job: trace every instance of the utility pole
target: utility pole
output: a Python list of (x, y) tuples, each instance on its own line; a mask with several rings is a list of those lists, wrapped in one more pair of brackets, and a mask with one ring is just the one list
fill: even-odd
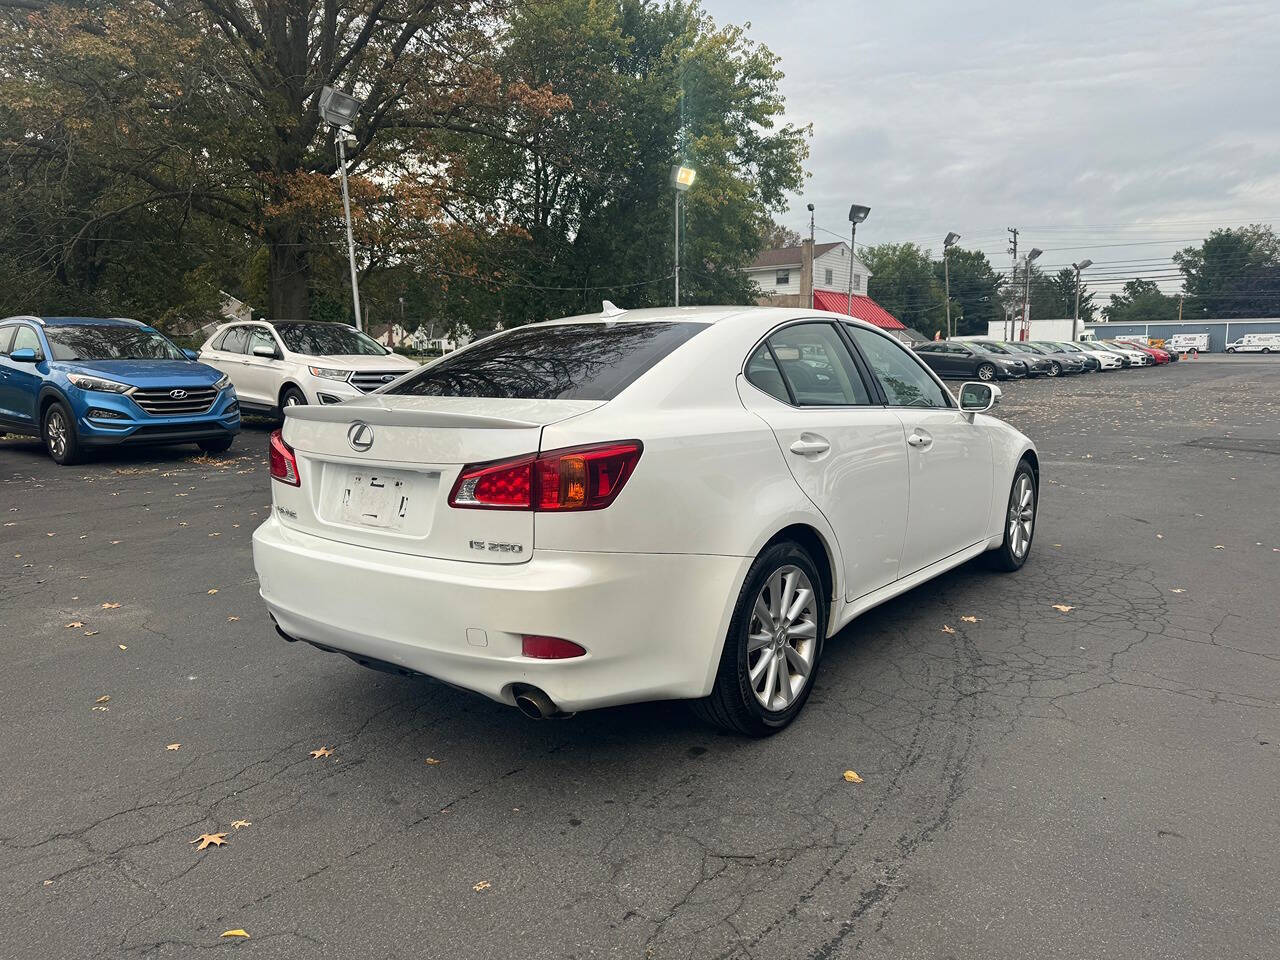
[(950, 339), (953, 335), (951, 316), (949, 290), (949, 250), (960, 238), (960, 234), (953, 232), (949, 232), (944, 239), (944, 276), (947, 338)]
[(1075, 302), (1072, 340), (1077, 341), (1082, 337), (1080, 326), (1081, 271), (1092, 265), (1092, 259), (1085, 259), (1072, 265), (1075, 271)]
[[(1019, 230), (1015, 227), (1009, 227), (1007, 230), (1011, 237), (1011, 243), (1008, 250), (1011, 256), (1011, 280), (1016, 281), (1018, 240)], [(1006, 341), (1013, 341), (1012, 315), (1011, 311), (1006, 311), (1007, 320)]]
[[(1178, 322), (1181, 323), (1182, 319), (1183, 304), (1184, 294), (1180, 293), (1179, 297), (1178, 312)], [(1077, 296), (1078, 299), (1078, 293)]]

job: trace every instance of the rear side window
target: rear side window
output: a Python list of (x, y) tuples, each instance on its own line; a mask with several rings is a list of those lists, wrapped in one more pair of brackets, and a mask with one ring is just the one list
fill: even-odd
[(381, 392), (400, 395), (543, 399), (611, 400), (648, 370), (705, 328), (705, 324), (682, 322), (627, 322), (623, 321), (523, 327), (500, 333), (426, 367), (402, 382)]
[(217, 348), (225, 352), (240, 353), (245, 353), (248, 337), (248, 330), (243, 327), (234, 327), (226, 332)]
[(796, 404), (800, 406), (839, 406), (870, 405), (870, 394), (862, 380), (847, 348), (834, 327), (827, 323), (804, 323), (785, 327), (769, 337), (767, 343)]
[(0, 327), (0, 356), (8, 355), (16, 327), (12, 326)]

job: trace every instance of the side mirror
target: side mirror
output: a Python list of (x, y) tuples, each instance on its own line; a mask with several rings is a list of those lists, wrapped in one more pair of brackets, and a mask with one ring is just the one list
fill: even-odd
[(277, 359), (278, 354), (275, 348), (264, 345), (258, 345), (253, 347), (252, 353), (255, 356), (268, 359)]
[(182, 352), (187, 359), (193, 361), (197, 361), (199, 358), (199, 351), (190, 349), (184, 348), (183, 347)]
[(20, 348), (15, 350), (9, 355), (9, 359), (14, 362), (25, 363), (37, 363), (41, 361), (42, 357), (39, 351), (33, 348)]
[(980, 382), (965, 382), (961, 387), (959, 399), (961, 412), (972, 414), (982, 413), (991, 409), (1000, 399), (1002, 394), (1000, 388), (992, 384)]

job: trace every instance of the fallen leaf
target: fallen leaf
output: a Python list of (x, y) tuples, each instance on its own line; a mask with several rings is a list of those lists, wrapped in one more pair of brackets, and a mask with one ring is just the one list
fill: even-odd
[(975, 623), (982, 619), (975, 616), (962, 616), (961, 618), (963, 622), (970, 623)]
[(219, 592), (217, 588), (214, 588), (207, 591), (208, 595), (214, 595), (218, 593)]
[(846, 770), (843, 774), (843, 779), (848, 782), (853, 783), (861, 783), (865, 781), (853, 770)]
[(228, 616), (227, 619), (228, 622), (237, 622), (240, 618), (237, 616)]
[(1158, 533), (1155, 535), (1157, 539), (1164, 539), (1164, 535), (1162, 533)]
[(250, 821), (244, 820), (235, 820), (231, 825), (234, 830), (238, 830), (252, 825)]
[(117, 540), (114, 540), (110, 541), (111, 546), (112, 545), (117, 545), (121, 543), (123, 541)]
[(122, 651), (126, 651), (128, 649), (126, 645), (122, 644), (118, 644), (118, 648)]
[(1053, 604), (1052, 607), (1057, 610), (1064, 613), (1068, 612), (1076, 608), (1072, 607), (1074, 606), (1063, 604)]
[(243, 929), (238, 928), (236, 929), (228, 930), (219, 935), (223, 938), (248, 938), (251, 936)]
[(1171, 591), (1172, 593), (1179, 594), (1185, 593), (1185, 588), (1172, 588)]
[(1225, 545), (1215, 545), (1212, 549), (1219, 550), (1225, 549)]
[(95, 702), (100, 704), (109, 702), (111, 698), (109, 695), (103, 695), (98, 698)]
[(473, 891), (479, 892), (490, 889), (491, 885), (489, 881), (483, 880), (473, 885)]
[(431, 765), (438, 765), (443, 761), (433, 757), (428, 757), (425, 761), (426, 764)]
[(220, 833), (204, 834), (188, 843), (199, 844), (197, 850), (202, 851), (211, 845), (216, 846), (221, 846), (226, 844), (226, 832), (220, 832)]
[(330, 756), (335, 752), (330, 748), (326, 747), (322, 747), (318, 749), (310, 751), (310, 756), (313, 758), (320, 758)]
[(944, 625), (942, 628), (942, 632), (946, 634), (955, 634), (955, 629), (948, 625)]
[(101, 609), (114, 609), (118, 608), (122, 605), (117, 602), (105, 602), (101, 604)]
[(171, 751), (176, 751), (180, 749), (181, 744), (180, 742), (171, 743), (166, 746), (166, 750)]
[(95, 630), (89, 630), (84, 632), (84, 636), (91, 637), (97, 635), (99, 631)]
[(81, 621), (73, 621), (67, 624), (66, 623), (66, 628), (80, 628), (84, 626), (84, 623)]

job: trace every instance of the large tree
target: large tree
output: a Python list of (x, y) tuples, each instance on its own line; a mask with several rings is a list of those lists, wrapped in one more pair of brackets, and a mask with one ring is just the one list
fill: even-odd
[(867, 293), (906, 325), (929, 335), (945, 329), (945, 299), (940, 264), (934, 261), (930, 251), (912, 243), (884, 243), (866, 247), (859, 251), (859, 257), (867, 266), (871, 274)]
[(1125, 283), (1120, 294), (1111, 294), (1109, 305), (1102, 309), (1109, 322), (1150, 322), (1176, 320), (1178, 313), (1178, 298), (1164, 294), (1153, 280), (1132, 280)]
[[(999, 289), (1003, 279), (993, 268), (985, 254), (981, 251), (953, 247), (948, 251), (952, 321), (959, 335), (987, 334), (989, 322), (1003, 320), (1004, 316), (999, 297)], [(939, 280), (944, 278), (943, 263), (938, 261), (935, 274)]]
[(783, 123), (777, 58), (738, 27), (717, 25), (694, 3), (655, 4), (638, 0), (540, 0), (518, 4), (500, 44), (497, 67), (508, 82), (550, 91), (573, 106), (521, 116), (530, 136), (520, 142), (459, 141), (451, 173), (460, 195), (446, 210), (461, 227), (476, 230), (476, 276), (452, 278), (450, 307), (474, 327), (500, 319), (505, 325), (596, 308), (605, 297), (625, 306), (660, 305), (672, 302), (674, 164), (681, 161), (697, 169), (697, 180), (682, 199), (681, 302), (750, 302), (751, 290), (742, 268), (765, 243), (773, 212), (785, 209), (785, 194), (800, 187), (808, 131)]
[(1188, 247), (1173, 256), (1184, 277), (1184, 289), (1187, 296), (1184, 315), (1191, 318), (1217, 318), (1266, 317), (1280, 314), (1280, 240), (1270, 226), (1254, 225), (1230, 229), (1216, 229), (1199, 247)]
[[(34, 0), (0, 0), (5, 12), (0, 40), (0, 127), (11, 172), (20, 175), (19, 189), (42, 190), (54, 208), (41, 211), (48, 240), (42, 256), (53, 271), (92, 271), (99, 241), (120, 245), (116, 259), (128, 258), (128, 222), (141, 213), (180, 240), (198, 219), (235, 232), (242, 243), (261, 243), (265, 250), (269, 311), (276, 317), (308, 317), (313, 257), (341, 238), (333, 223), (337, 200), (332, 175), (337, 168), (331, 135), (319, 119), (315, 101), (322, 85), (346, 88), (366, 102), (354, 126), (353, 170), (370, 176), (357, 186), (367, 203), (356, 211), (378, 221), (380, 237), (390, 224), (430, 220), (445, 186), (437, 175), (449, 157), (440, 147), (441, 133), (518, 143), (523, 133), (507, 105), (517, 103), (526, 117), (548, 103), (539, 92), (502, 81), (486, 61), (496, 27), (490, 4), (479, 0), (109, 0), (46, 5)], [(76, 186), (75, 202), (56, 207), (62, 182)]]

